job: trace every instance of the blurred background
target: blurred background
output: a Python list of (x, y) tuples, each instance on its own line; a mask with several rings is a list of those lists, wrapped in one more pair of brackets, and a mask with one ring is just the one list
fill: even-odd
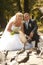
[(10, 18), (14, 15), (16, 14), (14, 13), (17, 13), (19, 11), (23, 13), (27, 12), (30, 13), (31, 18), (32, 18), (36, 19), (38, 26), (38, 31), (42, 32), (43, 34), (43, 0), (0, 0), (0, 31), (4, 30)]

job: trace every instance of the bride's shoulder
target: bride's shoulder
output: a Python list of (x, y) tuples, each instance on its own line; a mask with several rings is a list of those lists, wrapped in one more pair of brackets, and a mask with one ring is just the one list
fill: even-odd
[(11, 17), (9, 21), (10, 22), (17, 20), (16, 19), (16, 15), (12, 17)]

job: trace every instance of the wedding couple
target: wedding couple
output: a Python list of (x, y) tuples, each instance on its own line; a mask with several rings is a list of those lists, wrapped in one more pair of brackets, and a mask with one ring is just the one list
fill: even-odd
[[(2, 36), (0, 40), (0, 51), (3, 50), (13, 50), (22, 49), (24, 46), (24, 44), (26, 49), (33, 47), (31, 46), (33, 45), (30, 45), (27, 41), (26, 37), (27, 37), (25, 33), (24, 35), (24, 30), (23, 21), (24, 23), (23, 18), (23, 14), (20, 12), (19, 12), (14, 15), (16, 16), (14, 16), (10, 19), (8, 23)], [(31, 39), (31, 36), (34, 34), (32, 33), (31, 33), (29, 38), (28, 36), (28, 39)], [(26, 18), (25, 16), (24, 20)], [(30, 26), (31, 28), (31, 25)], [(12, 35), (12, 33), (13, 33), (13, 34)], [(28, 34), (27, 33), (27, 35), (28, 35)]]

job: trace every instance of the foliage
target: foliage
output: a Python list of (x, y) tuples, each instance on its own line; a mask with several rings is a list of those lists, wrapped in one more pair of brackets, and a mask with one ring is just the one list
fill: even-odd
[(11, 16), (13, 16), (16, 12), (21, 11), (22, 11), (20, 4), (20, 0), (0, 0), (0, 26), (2, 27), (6, 27), (2, 24), (5, 24), (6, 25), (8, 20), (9, 20)]
[(41, 11), (37, 8), (36, 8), (32, 10), (32, 14), (37, 21), (40, 21), (40, 18), (42, 15)]
[(27, 12), (31, 13), (35, 16), (38, 21), (39, 21), (39, 20), (42, 15), (40, 11), (38, 10), (36, 10), (32, 11), (32, 10), (36, 4), (38, 0), (0, 0), (0, 27), (5, 27), (11, 16), (15, 15), (16, 12), (21, 11), (22, 13)]
[(24, 0), (24, 12), (29, 12), (30, 13), (33, 8), (33, 7), (37, 1), (38, 0)]

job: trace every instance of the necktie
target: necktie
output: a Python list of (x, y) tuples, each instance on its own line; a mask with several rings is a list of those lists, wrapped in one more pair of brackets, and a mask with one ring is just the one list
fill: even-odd
[(26, 29), (28, 29), (28, 22), (26, 22)]

